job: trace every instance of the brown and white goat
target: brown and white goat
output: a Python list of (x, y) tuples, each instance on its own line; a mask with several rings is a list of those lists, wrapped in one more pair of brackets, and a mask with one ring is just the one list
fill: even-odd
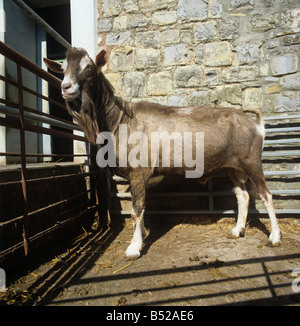
[[(136, 103), (128, 103), (119, 98), (115, 97), (113, 88), (100, 70), (106, 63), (106, 51), (101, 51), (94, 62), (83, 49), (74, 48), (67, 51), (65, 61), (61, 64), (45, 59), (47, 66), (54, 71), (64, 73), (64, 77), (61, 87), (63, 96), (70, 114), (75, 118), (91, 143), (96, 143), (97, 136), (100, 132), (109, 131), (116, 135), (117, 147), (118, 143), (119, 126), (125, 124), (129, 133), (141, 132), (149, 136), (157, 131), (171, 133), (175, 131), (182, 134), (186, 132), (196, 133), (200, 132), (204, 133), (204, 170), (199, 182), (204, 182), (224, 171), (228, 174), (233, 183), (238, 205), (238, 214), (237, 223), (232, 232), (232, 237), (237, 238), (244, 235), (249, 203), (249, 196), (245, 184), (248, 179), (252, 182), (253, 188), (261, 198), (268, 213), (271, 223), (271, 233), (268, 241), (274, 246), (280, 243), (281, 235), (275, 214), (272, 197), (266, 185), (262, 168), (261, 157), (265, 133), (261, 112), (257, 110), (247, 110), (257, 115), (257, 120), (253, 120), (245, 112), (231, 108), (217, 107), (219, 108), (197, 107), (181, 108), (167, 107), (156, 104), (144, 102)], [(157, 158), (159, 163), (154, 166), (144, 167), (116, 167), (113, 172), (126, 178), (130, 181), (133, 204), (132, 217), (134, 228), (134, 233), (131, 243), (126, 252), (126, 256), (132, 259), (138, 258), (143, 245), (144, 229), (143, 214), (144, 216), (146, 191), (150, 178), (157, 175), (184, 176), (189, 167), (184, 165), (180, 167), (162, 167), (162, 154), (160, 150)], [(116, 157), (118, 163), (120, 158), (117, 151)]]

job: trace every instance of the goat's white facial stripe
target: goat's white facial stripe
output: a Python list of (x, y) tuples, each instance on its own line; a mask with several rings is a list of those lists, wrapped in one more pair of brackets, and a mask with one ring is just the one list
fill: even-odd
[(66, 72), (68, 65), (67, 59), (66, 58), (63, 62), (62, 66), (62, 70), (65, 72)]
[(73, 84), (73, 80), (71, 78), (70, 74), (66, 74), (64, 77), (62, 84), (62, 86), (67, 85), (71, 85)]
[(81, 59), (80, 64), (80, 73), (82, 73), (91, 62), (91, 60), (87, 54), (86, 56)]
[[(70, 67), (69, 68), (69, 64), (66, 58), (61, 67), (64, 73), (64, 78), (61, 86), (62, 90), (62, 96), (68, 101), (72, 101), (77, 98), (80, 94), (80, 87), (77, 80), (77, 77), (74, 70), (73, 73), (70, 68), (72, 68), (72, 62)], [(91, 60), (88, 55), (87, 55), (83, 57), (79, 63), (79, 69), (77, 65), (76, 66), (77, 70), (78, 68), (78, 73), (81, 74), (91, 62)]]

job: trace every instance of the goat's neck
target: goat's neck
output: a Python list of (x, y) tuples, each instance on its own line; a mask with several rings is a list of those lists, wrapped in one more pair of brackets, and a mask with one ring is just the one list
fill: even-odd
[(131, 107), (128, 111), (130, 104), (126, 103), (123, 99), (115, 96), (113, 88), (102, 72), (98, 73), (98, 79), (97, 98), (96, 105), (98, 109), (99, 116), (98, 117), (98, 122), (101, 130), (106, 130), (111, 132), (115, 134), (119, 128), (119, 124), (127, 123), (130, 118), (127, 112), (131, 112)]
[(108, 130), (109, 131), (115, 134), (117, 131), (121, 123), (124, 123), (124, 112), (126, 103), (121, 99), (113, 96), (108, 103), (105, 108), (106, 122)]

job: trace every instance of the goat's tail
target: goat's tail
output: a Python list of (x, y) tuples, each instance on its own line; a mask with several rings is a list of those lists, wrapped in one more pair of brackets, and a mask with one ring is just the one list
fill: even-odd
[(256, 115), (257, 117), (257, 118), (256, 122), (260, 125), (264, 124), (263, 123), (263, 116), (260, 110), (258, 109), (243, 109), (243, 112), (248, 113), (252, 113)]
[(247, 113), (251, 113), (256, 114), (257, 118), (256, 123), (258, 124), (257, 126), (257, 130), (258, 132), (262, 137), (264, 141), (266, 134), (266, 132), (264, 124), (263, 116), (260, 110), (258, 109), (244, 109), (243, 112)]

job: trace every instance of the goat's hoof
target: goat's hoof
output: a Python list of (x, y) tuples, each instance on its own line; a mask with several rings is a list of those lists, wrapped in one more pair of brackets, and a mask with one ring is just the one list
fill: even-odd
[(231, 233), (229, 234), (228, 234), (226, 238), (229, 239), (240, 239), (238, 238), (240, 237), (235, 235)]
[(245, 237), (245, 228), (240, 229), (238, 228), (233, 228), (232, 232), (226, 237), (229, 239), (239, 239), (241, 237)]
[(127, 249), (125, 253), (126, 257), (131, 260), (135, 260), (139, 258), (140, 256), (140, 250), (133, 245), (130, 245)]
[(273, 248), (274, 246), (274, 248), (277, 247), (281, 246), (281, 241), (274, 243), (272, 241), (268, 240), (266, 244), (266, 246), (271, 247)]
[(279, 234), (275, 235), (272, 232), (271, 235), (269, 237), (269, 239), (267, 243), (266, 242), (266, 246), (273, 247), (279, 247), (281, 244), (282, 235), (281, 232)]
[(240, 231), (240, 237), (244, 238), (245, 237), (245, 233), (246, 229), (244, 228), (243, 227)]

